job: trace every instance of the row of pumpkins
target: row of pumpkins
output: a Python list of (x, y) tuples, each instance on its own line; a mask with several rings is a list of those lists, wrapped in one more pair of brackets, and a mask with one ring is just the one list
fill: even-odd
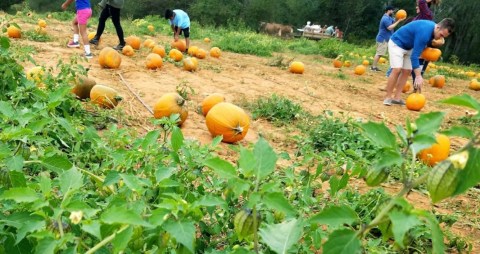
[[(212, 136), (223, 136), (222, 141), (228, 143), (233, 143), (242, 140), (248, 132), (250, 121), (248, 116), (243, 109), (233, 104), (226, 102), (224, 96), (220, 94), (215, 93), (208, 96), (202, 101), (201, 106), (202, 113), (206, 118), (206, 124), (208, 129)], [(78, 99), (84, 100), (88, 98), (95, 104), (105, 108), (114, 108), (119, 102), (121, 98), (115, 89), (102, 85), (97, 84), (94, 80), (80, 74), (76, 79), (75, 84), (72, 91)], [(186, 100), (177, 93), (166, 93), (154, 104), (153, 113), (155, 118), (169, 117), (174, 114), (179, 114), (180, 117), (178, 125), (182, 125), (188, 116), (188, 111), (185, 104)]]

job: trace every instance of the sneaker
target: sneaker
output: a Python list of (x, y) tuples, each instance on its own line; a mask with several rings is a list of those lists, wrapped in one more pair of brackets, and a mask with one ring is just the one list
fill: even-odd
[(400, 100), (402, 99), (398, 100), (393, 100), (392, 98), (391, 103), (391, 104), (400, 105), (406, 105), (405, 102), (406, 101)]
[(93, 58), (93, 54), (92, 53), (86, 54), (85, 52), (85, 56), (88, 60), (89, 59)]
[(95, 38), (94, 38), (90, 40), (89, 43), (97, 46), (99, 45), (99, 40)]
[(124, 50), (123, 49), (125, 45), (119, 44), (113, 48), (118, 51)]
[(77, 41), (78, 42), (70, 41), (67, 45), (67, 47), (72, 48), (76, 48), (80, 47), (80, 43)]
[(383, 101), (383, 105), (390, 106), (392, 105), (392, 99), (386, 99)]
[(379, 68), (371, 66), (373, 67), (369, 68), (373, 71), (377, 71), (377, 72), (381, 71)]

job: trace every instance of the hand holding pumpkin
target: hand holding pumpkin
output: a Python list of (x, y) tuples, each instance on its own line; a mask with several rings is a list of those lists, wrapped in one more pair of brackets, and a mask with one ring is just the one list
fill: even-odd
[(413, 85), (415, 90), (419, 91), (420, 93), (421, 91), (422, 85), (424, 81), (422, 76), (421, 75), (417, 75), (414, 81), (414, 84)]

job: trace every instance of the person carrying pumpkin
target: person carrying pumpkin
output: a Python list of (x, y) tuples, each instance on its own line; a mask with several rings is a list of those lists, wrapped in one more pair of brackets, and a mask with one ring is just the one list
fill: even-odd
[(124, 4), (124, 0), (103, 0), (98, 4), (102, 9), (99, 19), (99, 23), (95, 37), (90, 40), (90, 44), (98, 45), (102, 34), (103, 34), (105, 27), (106, 20), (110, 17), (115, 27), (116, 32), (119, 39), (119, 44), (113, 48), (120, 51), (121, 51), (126, 43), (124, 39), (124, 33), (120, 21), (120, 12)]
[[(90, 0), (75, 0), (76, 10), (76, 15), (72, 22), (72, 26), (74, 31), (73, 40), (68, 43), (66, 47), (75, 48), (80, 47), (79, 38), (79, 33), (81, 36), (83, 41), (85, 53), (85, 57), (89, 59), (93, 57), (93, 56), (90, 50), (90, 46), (87, 34), (87, 27), (88, 19), (92, 16), (92, 11), (90, 3)], [(65, 11), (68, 7), (74, 0), (66, 0), (61, 7)]]
[(402, 90), (410, 73), (413, 69), (416, 75), (413, 85), (416, 90), (420, 91), (424, 80), (421, 74), (419, 59), (422, 52), (432, 41), (447, 37), (454, 32), (455, 24), (453, 19), (447, 18), (436, 24), (435, 22), (427, 20), (421, 20), (413, 21), (408, 24), (403, 26), (393, 34), (388, 43), (388, 49), (390, 56), (390, 63), (392, 72), (387, 81), (386, 94), (383, 104), (389, 106), (393, 104), (402, 105), (406, 104), (401, 98)]
[(189, 45), (190, 41), (189, 37), (190, 35), (190, 19), (188, 15), (185, 11), (178, 9), (173, 10), (167, 9), (166, 8), (165, 15), (165, 19), (168, 19), (174, 34), (174, 40), (176, 41), (179, 39), (179, 35), (183, 34), (185, 38), (186, 46), (186, 52), (188, 52)]

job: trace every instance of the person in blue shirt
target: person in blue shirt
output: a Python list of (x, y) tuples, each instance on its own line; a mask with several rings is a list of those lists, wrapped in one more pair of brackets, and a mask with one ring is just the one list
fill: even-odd
[(388, 42), (390, 38), (393, 33), (394, 29), (400, 22), (405, 19), (400, 19), (396, 21), (393, 19), (394, 9), (392, 6), (388, 6), (385, 8), (385, 12), (380, 21), (379, 27), (379, 31), (376, 38), (376, 51), (371, 68), (371, 70), (376, 71), (380, 71), (377, 66), (377, 64), (381, 56), (385, 56), (387, 52), (388, 46)]
[(421, 92), (421, 88), (424, 81), (421, 72), (419, 58), (422, 52), (434, 39), (437, 40), (447, 37), (454, 32), (455, 24), (453, 19), (447, 18), (436, 24), (435, 22), (427, 20), (421, 20), (413, 21), (397, 30), (391, 37), (388, 43), (388, 49), (390, 56), (390, 63), (392, 70), (387, 82), (386, 95), (383, 104), (389, 106), (393, 104), (402, 105), (406, 104), (401, 98), (402, 90), (408, 77), (413, 69), (416, 75), (413, 85), (416, 90)]
[(179, 38), (179, 35), (183, 34), (185, 38), (186, 44), (186, 51), (188, 52), (189, 45), (190, 41), (189, 37), (190, 33), (190, 19), (188, 15), (185, 11), (178, 9), (173, 10), (167, 9), (165, 12), (165, 19), (168, 19), (172, 29), (174, 33), (174, 39), (176, 42)]

